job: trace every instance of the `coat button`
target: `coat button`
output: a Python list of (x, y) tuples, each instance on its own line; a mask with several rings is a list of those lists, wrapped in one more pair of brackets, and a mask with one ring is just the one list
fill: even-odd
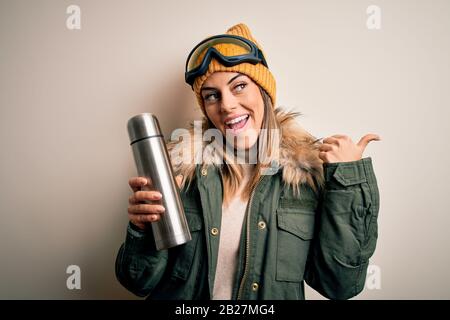
[(258, 227), (261, 231), (262, 230), (266, 228), (266, 223), (263, 221), (259, 221), (258, 223)]
[(201, 175), (204, 176), (208, 175), (207, 174), (207, 169), (205, 168), (204, 167), (201, 171)]
[(215, 227), (211, 229), (211, 234), (214, 236), (218, 235), (219, 231), (217, 227), (216, 229)]
[(252, 282), (252, 291), (257, 291), (259, 287), (258, 283), (254, 282), (253, 284)]

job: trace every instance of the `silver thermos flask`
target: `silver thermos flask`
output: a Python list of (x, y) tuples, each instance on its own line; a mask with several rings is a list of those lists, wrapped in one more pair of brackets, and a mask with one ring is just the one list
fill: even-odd
[(165, 249), (186, 243), (191, 240), (191, 236), (187, 222), (179, 192), (179, 188), (176, 183), (166, 145), (156, 116), (150, 113), (142, 113), (133, 117), (128, 120), (127, 127), (138, 175), (151, 179), (152, 185), (152, 190), (156, 190), (162, 194), (162, 204), (165, 208), (165, 212), (161, 215), (161, 219), (151, 224), (157, 250)]

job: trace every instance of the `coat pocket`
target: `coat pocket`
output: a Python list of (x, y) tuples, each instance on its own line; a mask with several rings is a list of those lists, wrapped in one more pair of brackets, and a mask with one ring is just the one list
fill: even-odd
[(278, 210), (276, 215), (277, 221), (277, 249), (276, 272), (276, 280), (283, 281), (299, 282), (303, 280), (305, 267), (311, 240), (314, 235), (315, 216), (314, 211), (304, 211), (293, 213), (290, 211)]
[(201, 230), (203, 229), (203, 225), (202, 218), (197, 214), (186, 211), (186, 217), (190, 231), (192, 239), (186, 243), (176, 247), (174, 247), (174, 253), (175, 259), (172, 276), (185, 280), (187, 279), (190, 272), (194, 257), (199, 241), (201, 237)]

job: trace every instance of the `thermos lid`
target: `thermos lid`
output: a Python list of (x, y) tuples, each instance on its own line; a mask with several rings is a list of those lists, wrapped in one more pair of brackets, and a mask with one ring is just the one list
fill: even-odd
[(127, 127), (130, 140), (130, 144), (146, 138), (155, 137), (162, 137), (162, 135), (158, 120), (157, 120), (156, 116), (150, 113), (141, 113), (129, 119), (128, 122)]

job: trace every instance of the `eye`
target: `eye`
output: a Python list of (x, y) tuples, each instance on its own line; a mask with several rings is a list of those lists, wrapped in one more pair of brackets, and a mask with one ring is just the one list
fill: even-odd
[(238, 92), (240, 92), (248, 85), (245, 83), (242, 83), (238, 84), (236, 87), (235, 85), (235, 90)]
[(204, 100), (207, 102), (213, 102), (217, 100), (218, 98), (218, 97), (217, 93), (209, 93), (204, 96)]

